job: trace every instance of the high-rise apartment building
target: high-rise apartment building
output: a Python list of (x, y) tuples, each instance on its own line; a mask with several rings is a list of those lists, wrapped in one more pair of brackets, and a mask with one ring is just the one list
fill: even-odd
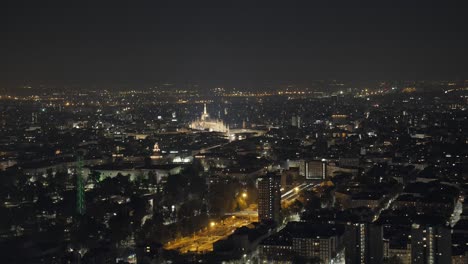
[(281, 201), (281, 195), (280, 191), (281, 183), (281, 177), (282, 176), (270, 173), (264, 176), (263, 176), (258, 179), (258, 213), (260, 221), (271, 221), (279, 223), (280, 219)]
[(451, 249), (452, 245), (451, 238), (451, 232), (447, 227), (434, 225), (425, 225), (413, 224), (411, 232), (411, 253), (412, 263), (417, 264), (442, 264), (451, 263), (452, 258)]

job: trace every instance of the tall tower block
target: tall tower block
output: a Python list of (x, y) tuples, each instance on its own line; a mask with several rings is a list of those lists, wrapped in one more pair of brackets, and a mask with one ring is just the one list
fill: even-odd
[(83, 165), (83, 160), (82, 155), (78, 156), (76, 172), (76, 180), (77, 178), (76, 189), (77, 200), (76, 209), (78, 214), (80, 215), (84, 215), (85, 213), (85, 197), (84, 186)]

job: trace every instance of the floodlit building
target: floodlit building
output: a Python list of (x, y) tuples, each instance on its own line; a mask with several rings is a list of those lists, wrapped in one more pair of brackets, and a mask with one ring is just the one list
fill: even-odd
[(207, 108), (205, 103), (204, 105), (204, 111), (199, 119), (198, 119), (194, 121), (190, 124), (190, 128), (196, 130), (215, 132), (227, 133), (229, 132), (229, 128), (222, 120), (210, 118), (208, 113), (207, 112)]

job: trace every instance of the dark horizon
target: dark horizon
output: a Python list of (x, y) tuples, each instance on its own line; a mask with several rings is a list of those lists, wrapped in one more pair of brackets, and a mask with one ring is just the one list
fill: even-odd
[(409, 3), (400, 1), (391, 4), (375, 3), (358, 8), (355, 3), (313, 4), (288, 3), (281, 5), (271, 2), (267, 5), (193, 2), (185, 3), (178, 2), (164, 3), (147, 2), (137, 5), (128, 6), (121, 1), (93, 4), (55, 2), (50, 4), (15, 1), (7, 4), (0, 12), (2, 22), (1, 31), (4, 40), (0, 44), (2, 60), (0, 86), (10, 88), (26, 85), (37, 85), (122, 86), (148, 86), (161, 81), (222, 83), (226, 85), (274, 83), (305, 83), (319, 79), (358, 80), (468, 80), (467, 71), (468, 47), (466, 8), (445, 3), (435, 6), (419, 1)]

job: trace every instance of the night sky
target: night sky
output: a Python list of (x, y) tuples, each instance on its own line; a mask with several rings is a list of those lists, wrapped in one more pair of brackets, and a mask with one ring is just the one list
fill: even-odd
[(0, 54), (0, 85), (14, 87), (29, 84), (63, 85), (67, 84), (107, 86), (136, 85), (147, 86), (163, 81), (186, 82), (194, 81), (229, 85), (277, 82), (305, 82), (320, 79), (366, 80), (389, 79), (468, 79), (468, 8), (441, 1), (436, 5), (428, 1), (304, 1), (300, 2), (288, 1), (178, 1), (97, 1), (77, 1), (9, 1), (0, 8), (1, 23)]

